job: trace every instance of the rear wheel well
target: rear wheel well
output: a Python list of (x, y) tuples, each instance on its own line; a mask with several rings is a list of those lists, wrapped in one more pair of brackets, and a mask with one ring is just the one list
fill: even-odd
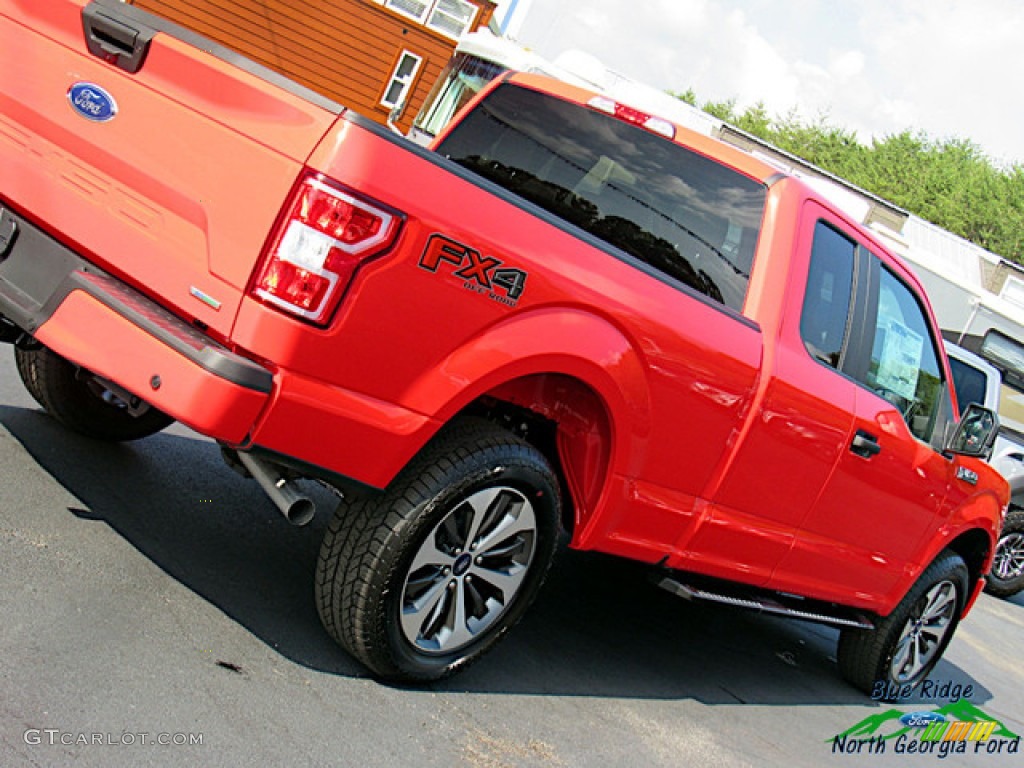
[(545, 374), (525, 377), (502, 385), (468, 405), (463, 412), (487, 419), (525, 440), (541, 451), (557, 473), (563, 498), (563, 526), (570, 535), (593, 512), (604, 486), (611, 457), (611, 427), (606, 408), (597, 394), (585, 384), (574, 378), (557, 374)]
[(528, 442), (540, 451), (554, 468), (559, 480), (561, 494), (563, 499), (562, 524), (567, 531), (572, 531), (575, 517), (573, 498), (568, 485), (557, 444), (558, 423), (527, 408), (505, 401), (495, 400), (485, 397), (471, 404), (464, 412), (487, 420)]

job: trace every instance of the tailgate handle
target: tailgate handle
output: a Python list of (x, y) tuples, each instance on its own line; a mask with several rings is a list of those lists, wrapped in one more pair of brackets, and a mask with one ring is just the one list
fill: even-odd
[(136, 22), (128, 23), (116, 17), (118, 10), (107, 7), (98, 7), (95, 3), (91, 3), (82, 10), (83, 27), (87, 46), (90, 53), (130, 73), (136, 73), (141, 69), (151, 41), (157, 31)]
[(864, 458), (870, 458), (880, 453), (881, 449), (877, 437), (864, 430), (858, 429), (850, 445), (850, 450), (855, 454)]

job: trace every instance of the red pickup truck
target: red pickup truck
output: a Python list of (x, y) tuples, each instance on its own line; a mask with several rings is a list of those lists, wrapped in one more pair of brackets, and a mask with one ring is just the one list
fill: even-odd
[(293, 480), (317, 477), (344, 493), (318, 557), (315, 599), (326, 630), (379, 677), (409, 680), (439, 679), (483, 655), (520, 618), (540, 588), (563, 530), (573, 546), (648, 562), (661, 585), (675, 592), (839, 625), (839, 670), (863, 691), (916, 684), (927, 676), (981, 587), (1008, 499), (1005, 482), (983, 462), (996, 433), (993, 413), (973, 405), (957, 423), (949, 368), (927, 300), (914, 276), (873, 237), (807, 186), (755, 158), (601, 96), (534, 76), (514, 75), (493, 82), (426, 151), (180, 27), (113, 0), (0, 1), (0, 337), (12, 344), (27, 390), (61, 423), (100, 440), (138, 439), (178, 420), (219, 442), (229, 463), (256, 479), (292, 522), (306, 522), (314, 511)]

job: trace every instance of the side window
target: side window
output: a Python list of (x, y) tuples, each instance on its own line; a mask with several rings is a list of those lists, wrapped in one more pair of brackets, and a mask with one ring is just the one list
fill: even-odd
[(835, 368), (839, 367), (849, 319), (855, 252), (856, 247), (854, 243), (820, 220), (815, 228), (808, 279), (801, 316), (801, 336), (809, 353), (818, 360)]
[(913, 434), (925, 442), (931, 440), (945, 393), (936, 345), (920, 305), (914, 294), (886, 268), (882, 266), (878, 292), (877, 311), (870, 348), (870, 357), (865, 384), (899, 409)]
[(476, 6), (465, 0), (438, 0), (427, 22), (427, 26), (451, 37), (456, 40), (469, 29), (478, 11)]
[(421, 57), (408, 51), (403, 51), (389, 80), (380, 103), (386, 107), (393, 108), (404, 103), (410, 91), (422, 61)]

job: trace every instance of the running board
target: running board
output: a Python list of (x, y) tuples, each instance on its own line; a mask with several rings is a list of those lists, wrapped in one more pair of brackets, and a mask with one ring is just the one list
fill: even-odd
[(684, 583), (671, 576), (661, 575), (654, 578), (655, 584), (675, 595), (691, 601), (698, 600), (757, 610), (764, 613), (790, 617), (819, 623), (870, 630), (875, 628), (873, 622), (863, 615), (853, 612), (848, 613), (828, 604), (794, 598), (810, 604), (799, 608), (787, 605), (766, 595), (738, 595), (726, 594), (727, 589), (713, 591)]

